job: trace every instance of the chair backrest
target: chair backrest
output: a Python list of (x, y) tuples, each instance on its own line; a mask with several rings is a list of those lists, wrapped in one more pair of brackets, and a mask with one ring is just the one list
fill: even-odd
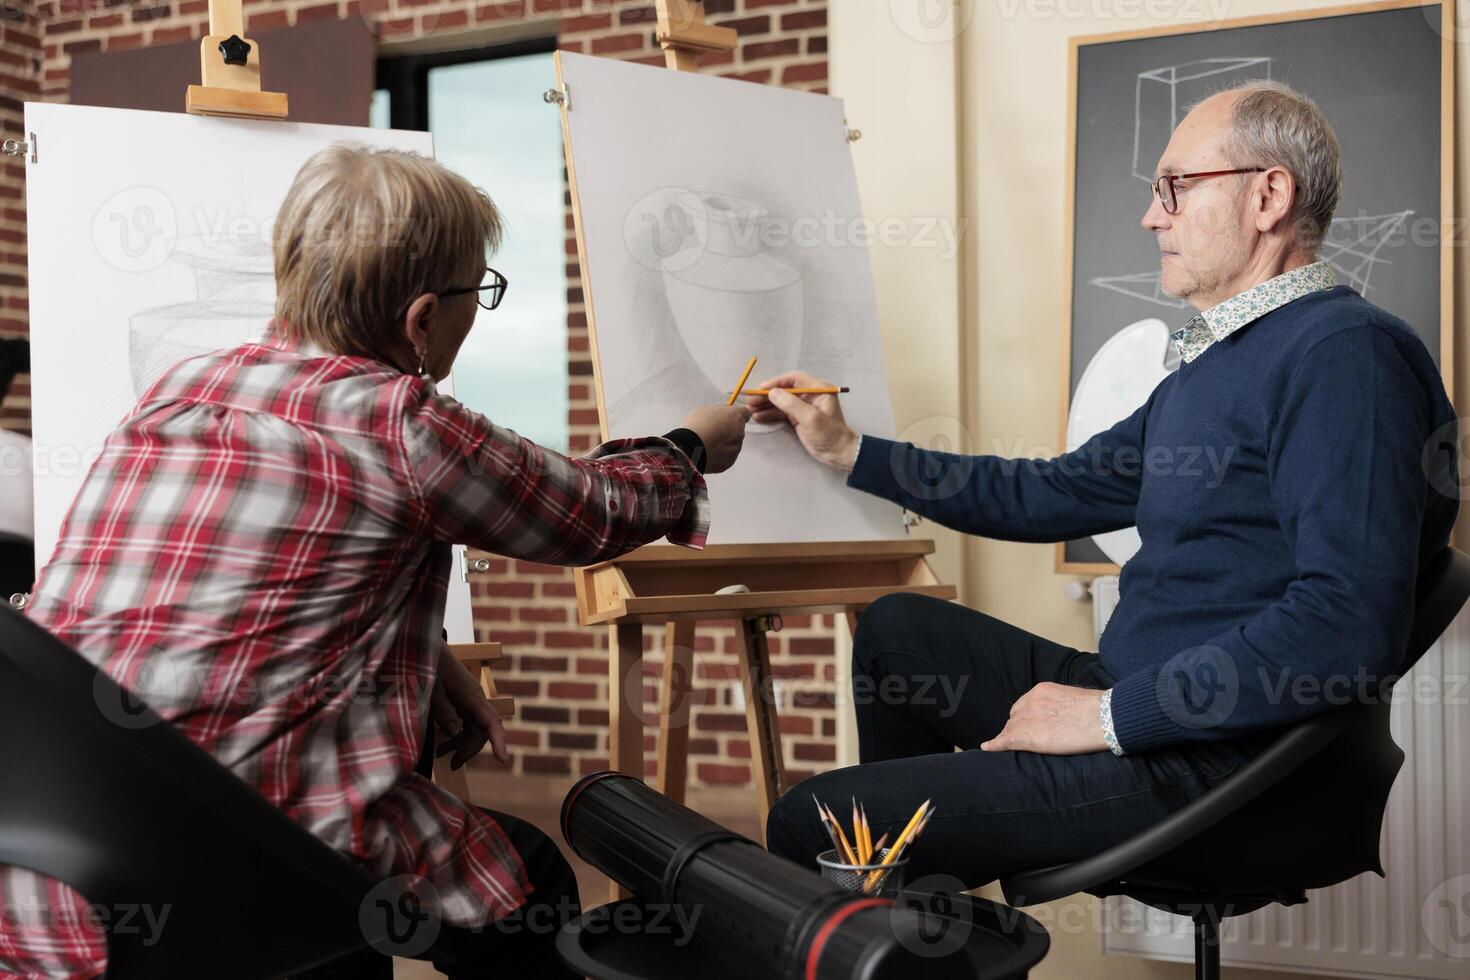
[[(1034, 904), (1120, 882), (1146, 889), (1249, 895), (1285, 894), (1334, 884), (1367, 870), (1383, 873), (1379, 858), (1381, 824), (1387, 797), (1404, 756), (1389, 734), (1390, 690), (1398, 675), (1386, 679), (1367, 701), (1333, 709), (1290, 728), (1231, 778), (1148, 830), (1108, 850), (1073, 864), (1031, 871), (1009, 877), (1000, 883), (1012, 905)], [(1398, 674), (1406, 673), (1446, 630), (1470, 596), (1470, 557), (1448, 546), (1420, 572), (1412, 630)]]
[[(25, 867), (69, 884), (108, 915), (109, 978), (184, 976), (255, 978), (281, 976), (384, 937), (360, 922), (360, 908), (374, 883), (370, 876), (297, 824), (73, 650), (11, 609), (0, 608), (0, 769), (0, 863)], [(158, 932), (137, 927), (144, 909), (163, 919)], [(132, 908), (134, 930), (121, 929), (120, 917)]]
[(34, 543), (28, 538), (0, 530), (0, 604), (5, 603), (13, 593), (28, 592), (34, 579)]

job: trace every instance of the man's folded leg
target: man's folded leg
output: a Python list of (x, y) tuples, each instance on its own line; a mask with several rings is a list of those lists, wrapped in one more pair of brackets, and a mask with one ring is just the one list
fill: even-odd
[(1073, 861), (1101, 851), (1144, 830), (1210, 790), (1248, 760), (1252, 750), (1229, 743), (1211, 743), (1120, 758), (1107, 752), (1065, 756), (972, 750), (939, 753), (845, 767), (803, 780), (777, 802), (767, 820), (767, 847), (774, 853), (816, 869), (815, 855), (833, 846), (818, 818), (812, 795), (844, 816), (855, 799), (864, 806), (875, 839), (887, 832), (892, 842), (921, 803), (930, 799), (936, 813), (910, 853), (907, 881), (935, 873), (955, 876), (970, 889), (1015, 872)]

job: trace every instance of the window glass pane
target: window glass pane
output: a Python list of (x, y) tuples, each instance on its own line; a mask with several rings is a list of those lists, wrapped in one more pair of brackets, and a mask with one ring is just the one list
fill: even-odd
[(496, 311), (481, 310), (453, 369), (455, 396), (466, 405), (546, 446), (566, 452), (568, 399), (563, 159), (559, 113), (545, 105), (541, 93), (556, 85), (551, 53), (542, 53), (435, 68), (428, 71), (428, 120), (438, 159), (490, 193), (505, 218), (505, 242), (491, 263), (510, 281), (505, 299)]
[(373, 94), (370, 110), (369, 125), (373, 128), (390, 128), (390, 95), (387, 89), (377, 89)]

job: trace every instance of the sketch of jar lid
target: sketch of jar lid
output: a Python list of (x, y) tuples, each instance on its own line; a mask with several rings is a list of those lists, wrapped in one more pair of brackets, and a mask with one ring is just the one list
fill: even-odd
[(169, 259), (194, 269), (197, 299), (139, 310), (129, 317), (129, 361), (133, 398), (141, 398), (163, 373), (182, 360), (257, 340), (262, 336), (274, 310), (275, 292), (270, 242), (257, 238), (239, 239), (222, 235), (198, 235), (179, 238)]
[[(790, 287), (800, 281), (799, 271), (763, 250), (766, 223), (771, 217), (769, 210), (757, 202), (728, 194), (684, 192), (673, 203), (683, 213), (685, 233), (682, 248), (663, 260), (662, 271), (695, 284), (736, 292), (761, 292)], [(751, 259), (747, 262), (724, 261), (720, 259)]]
[(177, 238), (170, 259), (195, 269), (199, 300), (207, 300), (218, 297), (252, 298), (274, 305), (274, 270), (272, 248), (269, 240), (256, 236), (238, 238), (222, 235), (196, 235)]

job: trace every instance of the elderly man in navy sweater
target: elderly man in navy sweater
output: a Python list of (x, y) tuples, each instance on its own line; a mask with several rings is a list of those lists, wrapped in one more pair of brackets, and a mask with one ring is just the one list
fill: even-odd
[[(912, 852), (910, 875), (934, 871), (958, 875), (970, 888), (1020, 870), (1080, 859), (1148, 827), (1223, 781), (1291, 723), (1363, 695), (1375, 679), (1396, 671), (1407, 641), (1419, 568), (1447, 542), (1458, 505), (1453, 485), (1437, 478), (1453, 460), (1455, 416), (1430, 353), (1405, 323), (1365, 300), (1315, 257), (1340, 196), (1339, 149), (1330, 126), (1313, 102), (1279, 83), (1256, 82), (1207, 98), (1181, 122), (1159, 162), (1154, 198), (1141, 222), (1159, 241), (1162, 288), (1199, 310), (1171, 336), (1182, 362), (1136, 412), (1072, 452), (1044, 462), (938, 453), (855, 432), (846, 425), (835, 397), (773, 393), (750, 400), (756, 421), (787, 420), (815, 459), (849, 474), (847, 483), (963, 532), (1013, 541), (1056, 542), (1137, 525), (1142, 547), (1122, 569), (1120, 601), (1094, 653), (1075, 650), (956, 604), (901, 593), (875, 603), (859, 618), (852, 680), (861, 764), (809, 778), (776, 803), (767, 821), (769, 849), (805, 864), (830, 845), (810, 799), (863, 802), (874, 834), (896, 835), (921, 801), (932, 798), (937, 814)], [(799, 372), (762, 381), (764, 388), (824, 383)]]

